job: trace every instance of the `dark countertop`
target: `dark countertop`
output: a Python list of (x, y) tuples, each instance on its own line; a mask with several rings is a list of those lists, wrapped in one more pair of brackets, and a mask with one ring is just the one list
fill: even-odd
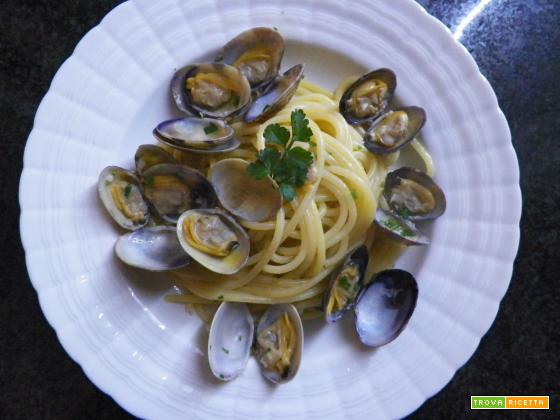
[[(461, 40), (471, 53), (494, 88), (511, 128), (514, 146), (519, 157), (524, 208), (521, 226), (521, 243), (511, 284), (494, 324), (471, 359), (441, 392), (426, 402), (412, 417), (429, 419), (469, 417), (469, 395), (550, 395), (552, 408), (558, 416), (560, 393), (560, 329), (557, 324), (560, 313), (560, 243), (558, 239), (560, 194), (560, 140), (558, 136), (560, 108), (560, 0), (493, 0), (465, 29)], [(0, 10), (0, 104), (1, 149), (0, 170), (5, 179), (0, 186), (2, 205), (0, 263), (2, 283), (0, 314), (4, 326), (0, 338), (0, 419), (42, 418), (124, 418), (128, 416), (111, 398), (97, 389), (64, 351), (40, 310), (36, 294), (28, 278), (18, 232), (18, 185), (25, 143), (32, 126), (34, 114), (57, 69), (70, 54), (82, 36), (119, 2), (112, 0), (63, 0), (59, 1), (3, 0)], [(421, 4), (453, 30), (475, 5), (489, 3), (481, 0), (420, 0)], [(509, 411), (509, 415), (526, 418), (538, 417), (553, 412)], [(479, 415), (497, 413), (477, 411)]]

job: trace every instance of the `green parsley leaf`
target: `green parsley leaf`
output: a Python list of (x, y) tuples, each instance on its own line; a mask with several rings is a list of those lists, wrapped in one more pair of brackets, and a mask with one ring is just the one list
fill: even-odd
[(400, 216), (404, 218), (408, 218), (411, 215), (409, 209), (405, 206), (399, 206), (397, 210), (397, 212)]
[(297, 110), (292, 111), (291, 117), (292, 133), (292, 142), (298, 141), (303, 142), (309, 142), (311, 137), (313, 134), (310, 128), (308, 127), (309, 121), (306, 117), (304, 111), (300, 109), (295, 109)]
[(349, 290), (351, 286), (351, 285), (347, 277), (346, 276), (342, 276), (339, 280), (339, 285), (346, 290)]
[(240, 96), (236, 94), (233, 97), (233, 104), (236, 108), (239, 105), (240, 101)]
[(223, 300), (224, 298), (224, 296), (223, 295), (219, 295), (218, 298), (218, 300)]
[(237, 336), (237, 341), (242, 341), (242, 336), (240, 335)]
[(356, 201), (358, 199), (358, 195), (356, 191), (354, 190), (352, 190), (351, 193), (351, 195), (354, 201)]
[(296, 193), (295, 189), (293, 185), (286, 183), (284, 183), (280, 185), (280, 191), (283, 197), (287, 202), (292, 201), (295, 197)]
[(277, 32), (278, 32), (278, 28), (275, 26), (273, 26), (272, 29)]
[(266, 141), (265, 149), (258, 151), (256, 161), (247, 167), (247, 173), (258, 180), (269, 176), (277, 182), (284, 200), (291, 201), (296, 197), (296, 189), (304, 185), (307, 180), (307, 175), (314, 158), (312, 153), (300, 147), (292, 147), (295, 141), (309, 142), (313, 132), (308, 127), (309, 122), (302, 110), (298, 109), (293, 111), (291, 115), (292, 132), (278, 124), (271, 124), (266, 127), (263, 134)]
[(226, 348), (222, 347), (222, 351), (226, 354), (229, 354), (229, 350)]
[(124, 189), (124, 195), (127, 199), (128, 198), (132, 190), (132, 188), (131, 184), (127, 184), (125, 188)]
[(247, 171), (248, 175), (258, 180), (264, 179), (268, 174), (268, 172), (267, 168), (264, 163), (260, 161), (255, 161), (257, 162), (252, 163), (248, 166)]
[(225, 379), (224, 375), (223, 374), (219, 374), (219, 376), (221, 379)]
[(281, 126), (278, 124), (269, 124), (265, 129), (263, 134), (267, 144), (277, 144), (285, 147), (290, 139), (290, 132), (286, 128)]
[(144, 178), (144, 185), (148, 187), (152, 187), (154, 184), (154, 176), (148, 176)]
[(218, 130), (218, 126), (216, 124), (212, 123), (211, 122), (208, 126), (204, 127), (204, 130), (205, 134), (210, 134), (215, 132)]

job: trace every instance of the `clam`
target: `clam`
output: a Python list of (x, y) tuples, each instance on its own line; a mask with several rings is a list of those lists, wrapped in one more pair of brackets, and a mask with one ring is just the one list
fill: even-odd
[(425, 111), (419, 107), (411, 106), (389, 111), (374, 121), (370, 127), (368, 128), (364, 137), (364, 146), (371, 152), (375, 154), (384, 154), (391, 153), (401, 148), (414, 139), (425, 123), (426, 117)]
[(222, 210), (216, 209), (191, 209), (182, 214), (177, 223), (177, 235), (184, 250), (201, 265), (212, 271), (222, 274), (233, 274), (239, 271), (246, 263), (249, 255), (250, 247), (249, 237), (242, 227), (230, 216)]
[(171, 92), (177, 106), (180, 110), (190, 115), (222, 119), (231, 118), (243, 112), (251, 101), (251, 88), (245, 76), (235, 67), (220, 63), (203, 63), (189, 65), (178, 70), (173, 77), (171, 84)]
[(430, 240), (410, 221), (388, 212), (381, 208), (378, 208), (375, 216), (375, 224), (392, 238), (407, 245), (426, 245), (430, 243)]
[(415, 308), (418, 295), (417, 283), (414, 277), (406, 271), (397, 269), (392, 269), (379, 272), (365, 288), (359, 296), (355, 307), (356, 329), (361, 342), (368, 346), (377, 347), (387, 344), (396, 338), (406, 326)]
[(361, 77), (349, 86), (340, 99), (339, 108), (340, 112), (351, 125), (358, 125), (371, 121), (378, 117), (385, 110), (392, 98), (397, 84), (395, 73), (385, 67), (368, 73)]
[(264, 376), (273, 383), (284, 383), (289, 381), (296, 375), (301, 362), (303, 350), (303, 329), (300, 317), (295, 307), (290, 304), (279, 304), (270, 306), (260, 319), (256, 333), (256, 356)]
[(141, 184), (137, 177), (131, 172), (116, 166), (109, 166), (104, 169), (99, 176), (98, 185), (98, 194), (104, 206), (113, 219), (122, 227), (129, 230), (135, 230), (139, 229), (147, 224), (150, 218), (148, 205), (144, 198)]
[(244, 220), (255, 222), (269, 220), (275, 216), (282, 204), (282, 198), (278, 189), (270, 178), (265, 178), (261, 180), (257, 180), (246, 173), (249, 163), (244, 160), (236, 158), (232, 158), (219, 161), (211, 167), (208, 177), (222, 206), (232, 214)]
[(179, 269), (189, 264), (191, 259), (181, 246), (178, 240), (175, 227), (159, 226), (155, 227), (145, 227), (121, 236), (118, 240), (115, 246), (115, 252), (119, 259), (128, 265), (147, 270), (156, 272)]
[(386, 178), (383, 194), (387, 207), (394, 213), (406, 219), (413, 220), (423, 220), (434, 219), (440, 216), (444, 213), (446, 206), (446, 199), (444, 193), (431, 177), (422, 171), (411, 167), (402, 167), (389, 173)]
[(245, 122), (252, 123), (262, 123), (278, 112), (288, 103), (295, 93), (303, 76), (304, 65), (298, 64), (289, 69), (281, 76), (279, 76), (269, 84), (260, 97), (257, 98), (252, 104), (245, 115)]
[(216, 61), (235, 66), (246, 77), (250, 84), (252, 89), (258, 89), (264, 86), (274, 79), (278, 73), (284, 50), (284, 41), (281, 35), (277, 31), (264, 27), (257, 27), (245, 31), (241, 33), (224, 45), (216, 58)]
[(147, 145), (140, 145), (135, 154), (135, 161), (136, 171), (139, 176), (142, 176), (145, 171), (149, 169), (149, 168), (158, 164), (169, 163), (178, 163), (174, 157), (164, 149), (155, 145), (146, 144)]
[(223, 302), (215, 313), (210, 329), (208, 347), (208, 356), (210, 368), (213, 374), (218, 378), (224, 381), (229, 381), (240, 375), (245, 368), (250, 355), (253, 340), (254, 330), (254, 322), (246, 304), (242, 303), (237, 303)]
[(174, 119), (165, 121), (157, 125), (153, 132), (156, 139), (162, 143), (179, 150), (194, 153), (218, 153), (230, 151), (235, 149), (240, 146), (240, 141), (235, 137), (233, 128), (221, 120), (208, 118), (186, 117), (188, 118)]
[(159, 216), (167, 222), (176, 223), (180, 215), (187, 210), (194, 208), (206, 208), (213, 207), (216, 202), (216, 198), (215, 193), (211, 185), (205, 177), (199, 172), (185, 165), (177, 164), (160, 164), (152, 167), (145, 171), (142, 180), (144, 187), (145, 196)]
[(359, 293), (363, 285), (363, 280), (369, 259), (368, 249), (364, 244), (348, 255), (338, 270), (334, 272), (332, 276), (323, 300), (323, 309), (326, 321), (330, 323), (338, 321), (343, 316), (345, 312), (352, 308)]

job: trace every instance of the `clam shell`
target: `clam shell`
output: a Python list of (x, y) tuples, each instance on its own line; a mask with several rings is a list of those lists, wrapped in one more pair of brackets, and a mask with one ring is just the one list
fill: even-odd
[[(382, 68), (370, 72), (362, 76), (349, 86), (342, 96), (339, 103), (339, 111), (344, 116), (348, 123), (355, 125), (366, 123), (379, 117), (387, 107), (392, 98), (397, 85), (397, 81), (395, 73), (391, 70), (386, 68)], [(385, 82), (388, 88), (388, 90), (385, 96), (383, 105), (377, 113), (363, 117), (357, 117), (348, 105), (347, 101), (350, 99), (355, 89), (359, 88), (361, 85), (371, 80), (379, 80)]]
[[(188, 115), (212, 118), (223, 119), (231, 118), (242, 113), (249, 105), (251, 101), (251, 90), (248, 80), (234, 67), (226, 64), (218, 63), (200, 63), (186, 66), (176, 71), (170, 86), (172, 96), (177, 106), (177, 108)], [(200, 72), (209, 73), (216, 73), (224, 76), (233, 83), (239, 86), (238, 102), (231, 101), (215, 109), (212, 109), (193, 102), (191, 94), (186, 90), (186, 82), (188, 78), (193, 77)]]
[(148, 144), (139, 146), (135, 154), (135, 159), (136, 173), (140, 176), (151, 167), (158, 164), (169, 163), (178, 163), (172, 155), (160, 147), (150, 144)]
[(399, 185), (402, 180), (410, 180), (424, 187), (430, 191), (435, 201), (435, 206), (429, 213), (423, 214), (417, 214), (410, 212), (403, 217), (410, 220), (431, 220), (439, 217), (445, 212), (446, 206), (446, 200), (445, 195), (441, 189), (429, 175), (419, 169), (408, 167), (402, 167), (389, 173), (386, 178), (383, 194), (387, 205), (393, 213), (398, 213), (400, 209), (391, 201), (391, 193), (393, 189)]
[(222, 206), (235, 216), (248, 221), (257, 222), (273, 219), (282, 205), (282, 195), (269, 177), (262, 180), (257, 180), (247, 174), (248, 161), (236, 158), (220, 160), (210, 168), (209, 179)]
[(287, 70), (282, 76), (278, 76), (252, 104), (245, 115), (245, 122), (252, 123), (262, 123), (277, 113), (288, 103), (295, 93), (299, 84), (303, 77), (304, 65), (298, 64)]
[(191, 260), (189, 256), (183, 249), (178, 240), (175, 227), (158, 226), (156, 227), (146, 227), (121, 236), (117, 241), (115, 248), (115, 252), (121, 261), (131, 266), (146, 270), (157, 272), (179, 269), (189, 264)]
[[(295, 328), (298, 342), (294, 353), (292, 356), (290, 368), (287, 375), (283, 378), (274, 371), (267, 369), (259, 362), (263, 376), (270, 381), (277, 384), (285, 383), (293, 379), (299, 369), (302, 360), (304, 340), (303, 329), (301, 318), (295, 307), (290, 304), (278, 304), (270, 306), (262, 316), (258, 324), (256, 334), (258, 335), (263, 330), (267, 328), (271, 325), (281, 316), (286, 312)], [(257, 341), (256, 346), (256, 355), (258, 359), (267, 349), (261, 348)]]
[(358, 296), (363, 286), (365, 274), (369, 260), (369, 253), (366, 246), (362, 245), (349, 254), (337, 270), (331, 275), (331, 279), (325, 293), (323, 300), (323, 309), (325, 316), (325, 320), (330, 323), (333, 323), (341, 319), (344, 314), (354, 306), (356, 300), (350, 300), (344, 308), (336, 312), (328, 313), (327, 309), (329, 301), (335, 287), (337, 287), (337, 282), (342, 271), (351, 263), (357, 264), (358, 267), (359, 279), (357, 284), (359, 288), (356, 293), (356, 297)]
[(215, 313), (210, 329), (208, 347), (208, 358), (211, 371), (219, 380), (228, 381), (234, 379), (242, 373), (245, 368), (250, 355), (254, 333), (254, 322), (246, 304), (242, 303), (237, 303), (223, 302)]
[[(413, 106), (395, 109), (384, 114), (374, 121), (369, 128), (368, 128), (364, 137), (364, 146), (371, 152), (375, 154), (386, 154), (394, 152), (411, 142), (423, 127), (426, 120), (426, 114), (423, 108)], [(406, 134), (396, 143), (392, 146), (386, 146), (374, 140), (374, 132), (380, 124), (383, 124), (386, 118), (392, 113), (397, 111), (403, 111), (407, 113), (409, 120)]]
[(375, 223), (377, 227), (381, 229), (394, 239), (406, 245), (426, 245), (430, 243), (429, 238), (424, 235), (411, 221), (403, 219), (386, 211), (381, 208), (378, 208), (375, 217)]
[[(219, 209), (194, 209), (189, 210), (182, 214), (177, 223), (177, 234), (180, 242), (184, 250), (201, 265), (214, 272), (222, 274), (234, 274), (243, 268), (247, 261), (250, 250), (250, 242), (248, 234), (245, 231), (233, 218), (223, 211)], [(211, 255), (193, 247), (185, 238), (184, 221), (195, 212), (202, 214), (213, 215), (219, 216), (223, 223), (236, 234), (239, 245), (234, 249), (227, 256), (223, 257)]]
[(259, 89), (266, 85), (274, 79), (278, 73), (284, 52), (284, 41), (281, 35), (275, 30), (265, 27), (257, 27), (245, 31), (241, 33), (224, 45), (216, 58), (216, 61), (231, 65), (235, 65), (236, 61), (245, 53), (253, 49), (265, 49), (271, 53), (271, 58), (270, 65), (266, 74), (262, 77), (257, 79), (248, 77), (250, 75), (241, 68), (241, 71), (248, 79), (253, 90)]
[[(150, 168), (144, 173), (143, 180), (145, 196), (150, 203), (153, 209), (166, 221), (172, 223), (176, 223), (180, 215), (187, 210), (194, 208), (206, 208), (213, 207), (217, 200), (215, 193), (211, 185), (205, 177), (200, 172), (185, 165), (179, 164), (160, 164)], [(162, 197), (157, 190), (157, 185), (154, 185), (154, 180), (159, 176), (171, 176), (176, 178), (180, 184), (185, 186), (184, 191), (169, 191), (167, 197)], [(169, 198), (173, 195), (172, 199)]]
[(361, 341), (367, 346), (378, 347), (386, 344), (392, 341), (400, 334), (407, 324), (415, 308), (418, 295), (418, 289), (416, 280), (411, 274), (403, 270), (393, 269), (379, 272), (365, 288), (360, 295), (355, 306), (356, 330)]
[(128, 184), (133, 185), (142, 195), (142, 186), (138, 178), (132, 172), (116, 166), (107, 166), (100, 174), (98, 181), (98, 194), (105, 208), (114, 221), (123, 228), (129, 230), (136, 230), (141, 228), (147, 224), (150, 218), (149, 209), (144, 197), (137, 197), (142, 200), (139, 206), (144, 215), (142, 220), (136, 221), (132, 220), (120, 210), (114, 201), (113, 197), (108, 188), (116, 181), (124, 181)]
[(153, 133), (154, 137), (162, 143), (176, 149), (186, 152), (201, 154), (205, 154), (222, 153), (236, 149), (240, 145), (240, 141), (235, 137), (233, 128), (221, 120), (208, 118), (187, 117), (187, 118), (174, 119), (165, 121), (159, 124), (154, 128)]

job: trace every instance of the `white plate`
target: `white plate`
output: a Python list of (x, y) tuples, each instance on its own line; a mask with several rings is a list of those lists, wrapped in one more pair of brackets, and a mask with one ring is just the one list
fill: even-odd
[[(115, 8), (98, 26), (89, 32), (57, 73), (39, 109), (26, 147), (20, 192), (22, 236), (30, 278), (39, 295), (41, 307), (68, 354), (81, 365), (90, 379), (130, 412), (140, 417), (163, 418), (372, 418), (401, 417), (411, 412), (443, 387), (474, 352), (481, 338), (491, 325), (510, 280), (512, 264), (518, 246), (521, 203), (518, 166), (508, 127), (492, 90), (465, 49), (454, 41), (448, 30), (413, 1), (376, 0), (166, 1), (129, 1)], [(285, 66), (303, 60), (308, 78), (331, 88), (346, 75), (382, 66), (394, 69), (399, 78), (398, 98), (402, 103), (424, 106), (429, 119), (422, 133), (437, 164), (437, 180), (448, 196), (448, 212), (432, 226), (433, 245), (409, 252), (397, 265), (412, 271), (419, 281), (420, 297), (409, 326), (397, 340), (377, 351), (366, 351), (355, 345), (353, 334), (340, 327), (318, 328), (308, 327), (303, 366), (294, 382), (274, 388), (263, 381), (253, 360), (240, 378), (224, 385), (210, 378), (205, 353), (205, 336), (196, 317), (187, 315), (182, 307), (162, 301), (170, 283), (149, 281), (139, 272), (117, 263), (112, 247), (119, 232), (103, 213), (96, 196), (96, 178), (103, 167), (112, 163), (132, 167), (132, 156), (138, 144), (154, 142), (150, 131), (156, 123), (175, 114), (166, 89), (174, 68), (211, 57), (218, 47), (240, 31), (253, 26), (277, 26), (288, 42)]]

